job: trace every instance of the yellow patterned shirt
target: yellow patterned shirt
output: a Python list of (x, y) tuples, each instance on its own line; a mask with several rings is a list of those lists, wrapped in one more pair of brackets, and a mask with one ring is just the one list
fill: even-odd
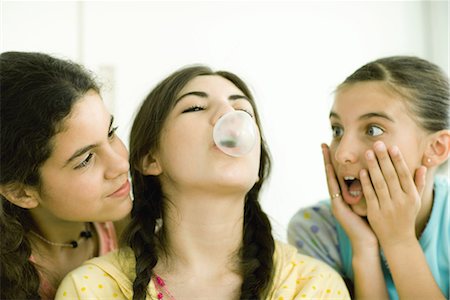
[[(297, 253), (295, 248), (284, 243), (276, 242), (276, 247), (274, 255), (274, 265), (275, 271), (272, 285), (267, 299), (274, 300), (307, 299), (350, 299), (349, 294), (344, 282), (337, 272), (324, 263), (314, 258)], [(132, 249), (126, 248), (106, 255), (89, 260), (66, 276), (57, 291), (56, 300), (81, 299), (97, 299), (101, 300), (112, 299), (122, 300), (127, 299), (132, 299), (132, 284), (135, 277), (135, 261)], [(157, 292), (154, 284), (151, 280), (147, 292), (147, 299), (157, 299)]]

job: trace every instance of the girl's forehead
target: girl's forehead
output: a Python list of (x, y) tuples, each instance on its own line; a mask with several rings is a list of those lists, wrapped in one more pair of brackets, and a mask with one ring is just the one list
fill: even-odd
[(224, 90), (242, 93), (232, 82), (225, 78), (219, 75), (201, 75), (195, 77), (188, 82), (180, 91), (179, 96), (186, 92), (194, 90), (216, 91), (224, 91)]
[(361, 82), (346, 86), (343, 88), (337, 91), (332, 108), (332, 111), (338, 113), (349, 113), (353, 115), (360, 113), (367, 113), (371, 111), (390, 113), (404, 111), (407, 107), (407, 102), (403, 96), (395, 92), (382, 82)]
[(330, 118), (337, 119), (348, 125), (353, 124), (359, 124), (382, 118), (389, 121), (389, 123), (395, 126), (409, 126), (420, 127), (418, 120), (412, 109), (408, 100), (399, 93), (395, 92), (384, 84), (376, 82), (364, 82), (350, 85), (340, 90), (336, 93), (333, 105), (330, 111)]

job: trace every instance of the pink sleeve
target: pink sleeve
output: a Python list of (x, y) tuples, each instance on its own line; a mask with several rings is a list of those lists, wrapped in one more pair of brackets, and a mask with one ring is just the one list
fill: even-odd
[(117, 237), (115, 229), (113, 222), (109, 222), (97, 223), (95, 222), (93, 223), (97, 232), (99, 239), (99, 256), (103, 255), (109, 252), (118, 248), (118, 244)]

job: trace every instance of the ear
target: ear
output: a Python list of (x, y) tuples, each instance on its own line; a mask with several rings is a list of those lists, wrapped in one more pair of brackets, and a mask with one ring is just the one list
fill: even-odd
[(141, 166), (141, 170), (142, 174), (147, 175), (159, 176), (162, 172), (162, 169), (158, 160), (159, 159), (155, 159), (149, 152), (142, 160)]
[(12, 184), (0, 185), (0, 194), (2, 195), (9, 201), (15, 205), (27, 209), (29, 209), (37, 207), (39, 203), (37, 195), (38, 195), (35, 189), (26, 186), (22, 184), (16, 183), (10, 183)]
[(450, 152), (450, 130), (441, 130), (431, 135), (429, 142), (425, 151), (424, 156), (422, 160), (423, 165), (428, 168), (438, 166), (445, 162), (449, 158)]

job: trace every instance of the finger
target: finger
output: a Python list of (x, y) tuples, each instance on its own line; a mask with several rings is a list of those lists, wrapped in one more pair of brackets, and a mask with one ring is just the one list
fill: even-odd
[[(365, 155), (368, 167), (370, 178), (376, 197), (379, 203), (380, 208), (386, 207), (391, 205), (389, 190), (381, 170), (376, 158), (375, 153), (371, 150), (367, 150)], [(364, 194), (367, 199), (367, 196), (364, 192)]]
[(366, 169), (362, 169), (360, 172), (360, 179), (363, 191), (367, 206), (368, 211), (368, 215), (371, 211), (376, 211), (380, 208), (378, 199), (372, 184), (368, 171)]
[[(389, 151), (396, 170), (399, 181), (403, 191), (408, 194), (414, 193), (414, 192), (418, 191), (415, 181), (402, 155), (397, 146), (394, 146), (389, 149)], [(419, 173), (420, 176), (423, 173)]]
[(384, 178), (384, 182), (385, 182), (388, 188), (389, 194), (391, 197), (396, 198), (395, 196), (400, 196), (404, 193), (395, 167), (388, 152), (387, 148), (383, 142), (377, 141), (374, 145), (374, 151), (376, 155), (381, 172)]

